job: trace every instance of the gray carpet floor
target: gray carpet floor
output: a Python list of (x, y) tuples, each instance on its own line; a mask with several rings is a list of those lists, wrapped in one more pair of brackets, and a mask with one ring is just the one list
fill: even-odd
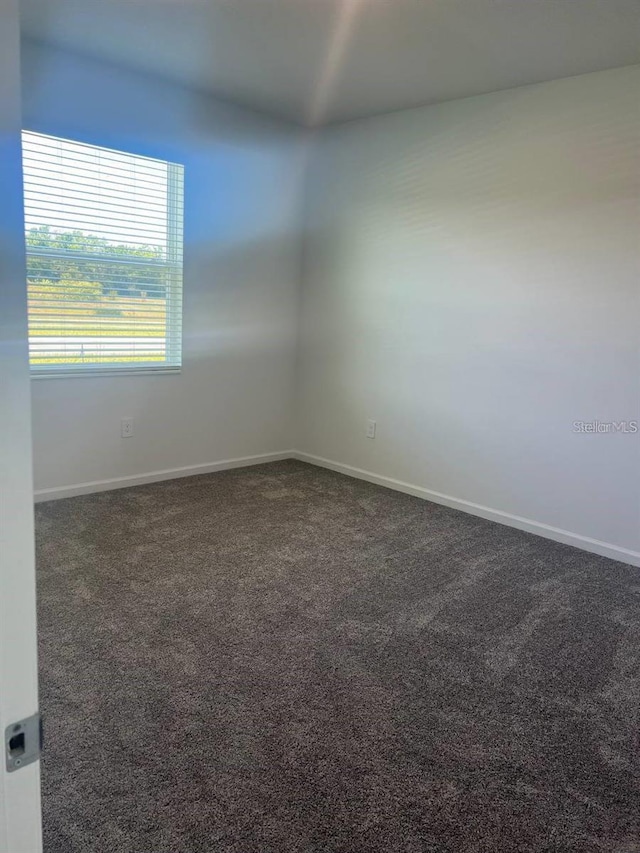
[(640, 570), (299, 462), (284, 462), (42, 504), (37, 509), (41, 698), (47, 740), (42, 764), (45, 853), (475, 853), (640, 851)]

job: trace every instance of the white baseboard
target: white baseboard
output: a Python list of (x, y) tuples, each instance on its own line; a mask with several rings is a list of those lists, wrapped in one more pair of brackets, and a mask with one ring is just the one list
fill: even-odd
[(250, 466), (292, 458), (389, 488), (462, 511), (606, 557), (640, 567), (640, 552), (627, 549), (515, 515), (447, 495), (425, 488), (300, 451), (292, 450), (230, 459), (214, 462), (109, 479), (36, 490), (34, 496), (36, 502), (48, 501), (185, 477)]
[(522, 530), (590, 552), (635, 566), (640, 567), (640, 552), (631, 550), (525, 518), (447, 495), (418, 486), (300, 451), (293, 451), (292, 455), (295, 459), (328, 469), (437, 503), (502, 524)]
[(294, 451), (284, 451), (237, 458), (202, 464), (162, 470), (135, 475), (36, 490), (33, 495), (36, 502), (40, 502), (59, 499), (141, 485), (162, 481), (267, 463), (292, 458)]

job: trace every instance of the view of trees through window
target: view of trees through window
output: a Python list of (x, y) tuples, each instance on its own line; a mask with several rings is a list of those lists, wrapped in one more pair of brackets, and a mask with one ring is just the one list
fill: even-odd
[[(116, 244), (104, 238), (77, 230), (65, 232), (55, 231), (46, 225), (30, 228), (26, 236), (30, 336), (32, 340), (73, 336), (78, 337), (132, 337), (164, 338), (166, 334), (167, 311), (166, 307), (167, 277), (165, 253), (162, 247)], [(59, 359), (43, 339), (40, 354), (32, 352), (32, 363), (52, 363)], [(149, 345), (144, 360), (161, 360), (165, 354), (155, 345)], [(118, 348), (116, 343), (102, 358), (112, 362)], [(136, 356), (121, 356), (129, 360), (139, 360), (142, 348), (139, 344)], [(82, 360), (82, 350), (78, 351), (78, 360)]]

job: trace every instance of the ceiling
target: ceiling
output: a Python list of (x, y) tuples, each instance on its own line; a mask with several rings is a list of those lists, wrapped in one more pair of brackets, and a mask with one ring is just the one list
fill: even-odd
[(308, 126), (349, 119), (479, 94), (546, 80), (640, 62), (640, 0), (21, 0), (24, 34), (89, 55), (159, 75)]

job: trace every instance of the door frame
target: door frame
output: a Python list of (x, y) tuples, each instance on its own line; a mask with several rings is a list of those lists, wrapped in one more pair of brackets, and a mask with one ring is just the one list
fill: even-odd
[(39, 760), (11, 772), (6, 769), (4, 737), (6, 727), (31, 716), (38, 711), (37, 639), (35, 577), (30, 393), (21, 144), (20, 22), (18, 0), (0, 0), (0, 214), (0, 730), (3, 740), (3, 753), (0, 771), (0, 853), (41, 853), (42, 845)]

